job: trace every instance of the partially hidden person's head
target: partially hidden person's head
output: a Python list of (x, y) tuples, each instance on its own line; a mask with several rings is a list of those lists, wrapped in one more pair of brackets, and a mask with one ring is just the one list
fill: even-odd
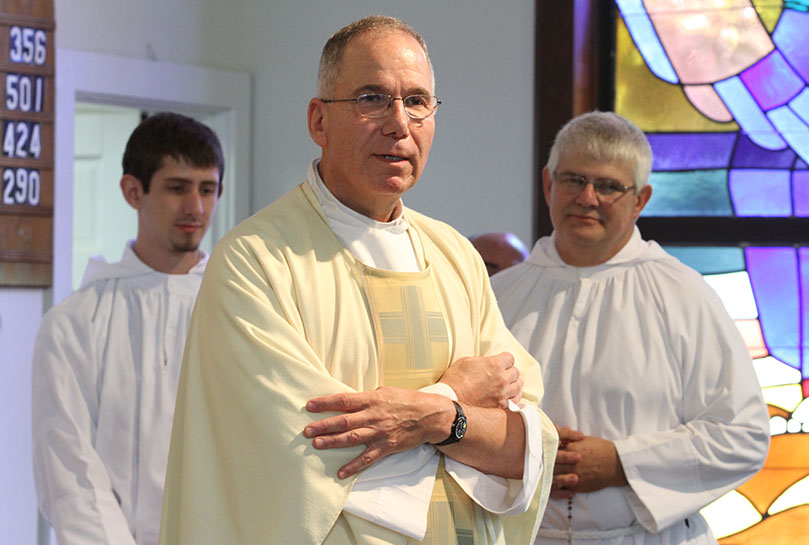
[(318, 96), (310, 101), (308, 109), (308, 126), (311, 137), (322, 150), (318, 169), (325, 185), (342, 202), (357, 212), (380, 221), (389, 221), (399, 209), (400, 197), (417, 182), (427, 161), (435, 129), (435, 112), (439, 102), (434, 95), (434, 75), (424, 40), (408, 25), (394, 18), (379, 16), (369, 16), (354, 22), (334, 34), (323, 48), (318, 77)]
[(152, 176), (160, 168), (167, 157), (197, 167), (216, 167), (219, 173), (218, 195), (221, 196), (222, 187), (221, 183), (225, 168), (224, 157), (220, 142), (214, 131), (204, 124), (184, 115), (170, 112), (161, 112), (148, 117), (139, 124), (130, 136), (125, 149), (122, 161), (123, 173), (132, 175), (142, 183), (145, 194), (149, 192)]
[(489, 277), (525, 260), (528, 255), (528, 250), (524, 243), (514, 233), (504, 232), (493, 232), (480, 234), (470, 237), (470, 241), (480, 254), (486, 267)]
[(614, 113), (597, 111), (584, 114), (569, 121), (558, 133), (552, 147), (547, 165), (543, 170), (543, 190), (549, 207), (556, 238), (556, 247), (563, 260), (572, 265), (591, 266), (604, 263), (616, 254), (631, 238), (636, 220), (651, 196), (652, 189), (648, 182), (652, 161), (651, 148), (645, 135), (634, 123)]
[(199, 246), (209, 226), (221, 192), (224, 161), (220, 143), (214, 132), (202, 123), (185, 116), (173, 113), (159, 113), (143, 120), (129, 138), (122, 161), (124, 173), (120, 183), (124, 198), (138, 213), (138, 231), (134, 249), (142, 260), (157, 270), (174, 272), (173, 265), (195, 262)]

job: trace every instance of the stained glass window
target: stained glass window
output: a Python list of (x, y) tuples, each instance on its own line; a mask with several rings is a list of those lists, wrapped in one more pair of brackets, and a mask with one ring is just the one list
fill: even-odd
[(709, 228), (695, 245), (670, 240), (665, 249), (703, 274), (722, 299), (748, 347), (770, 412), (771, 448), (764, 469), (745, 484), (705, 508), (703, 513), (722, 544), (759, 545), (805, 543), (809, 524), (809, 223), (798, 223), (809, 214), (809, 0), (616, 0), (615, 111), (635, 121), (648, 135), (655, 157), (650, 182), (655, 192), (642, 217), (665, 221), (688, 218), (696, 223), (710, 217), (737, 225), (741, 234), (749, 224), (765, 227), (755, 240), (716, 243)]

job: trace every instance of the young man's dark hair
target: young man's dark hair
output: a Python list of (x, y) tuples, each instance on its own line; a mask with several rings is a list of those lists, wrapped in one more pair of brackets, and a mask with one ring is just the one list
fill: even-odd
[(183, 115), (169, 112), (163, 112), (151, 116), (142, 121), (131, 135), (127, 143), (122, 161), (123, 173), (132, 175), (142, 183), (144, 193), (148, 193), (152, 176), (161, 166), (165, 157), (169, 156), (178, 161), (185, 161), (196, 167), (217, 167), (219, 171), (219, 196), (222, 192), (222, 179), (224, 172), (224, 159), (220, 143), (214, 132), (207, 126), (193, 119)]

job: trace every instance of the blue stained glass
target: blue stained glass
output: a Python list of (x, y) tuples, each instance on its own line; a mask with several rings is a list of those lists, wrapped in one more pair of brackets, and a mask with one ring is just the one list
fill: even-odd
[(809, 159), (809, 128), (804, 121), (799, 118), (787, 105), (768, 111), (767, 115), (770, 120), (790, 146), (799, 156), (805, 159)]
[(682, 172), (652, 172), (648, 181), (653, 188), (652, 197), (642, 212), (641, 216), (733, 216), (733, 211), (728, 191), (727, 176), (727, 170), (702, 170)]
[(761, 147), (752, 142), (747, 135), (741, 134), (738, 139), (737, 146), (734, 152), (731, 165), (738, 168), (779, 168), (788, 169), (792, 168), (796, 160), (796, 155), (789, 147), (782, 150), (768, 150)]
[(806, 82), (809, 82), (809, 48), (807, 30), (809, 26), (809, 14), (796, 11), (786, 8), (782, 13), (772, 35), (772, 40), (787, 60)]
[(646, 133), (653, 152), (653, 171), (676, 170), (714, 169), (727, 167), (739, 133), (662, 133), (650, 134)]
[(809, 88), (805, 88), (802, 92), (789, 103), (790, 108), (806, 123), (809, 123)]
[(641, 52), (650, 70), (661, 79), (670, 83), (677, 83), (679, 79), (663, 47), (641, 0), (615, 0), (624, 15), (624, 21), (636, 45)]
[(734, 209), (737, 216), (785, 217), (792, 215), (790, 187), (790, 172), (786, 170), (742, 169), (731, 169), (729, 176), (729, 186)]
[(664, 246), (665, 250), (685, 264), (693, 268), (704, 275), (736, 272), (745, 270), (745, 263), (743, 249), (736, 247), (694, 246)]
[(756, 144), (769, 149), (782, 149), (786, 144), (776, 132), (761, 109), (737, 75), (714, 84), (715, 89), (737, 122)]
[(792, 175), (792, 184), (794, 204), (794, 215), (800, 217), (805, 217), (809, 216), (809, 171), (795, 171)]
[(799, 303), (796, 295), (799, 291), (798, 280), (797, 253), (794, 248), (762, 247), (750, 247), (745, 250), (748, 271), (759, 310), (759, 318), (766, 346), (771, 355), (796, 368), (801, 369), (798, 350), (799, 334)]
[(785, 61), (781, 53), (775, 50), (760, 61), (741, 73), (740, 77), (751, 94), (764, 110), (769, 110), (775, 107), (784, 105), (798, 94), (804, 87), (804, 82), (789, 66)]

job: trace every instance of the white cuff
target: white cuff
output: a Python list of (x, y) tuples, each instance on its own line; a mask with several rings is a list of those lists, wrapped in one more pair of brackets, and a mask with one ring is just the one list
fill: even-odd
[[(355, 483), (344, 506), (344, 511), (412, 538), (420, 540), (424, 538), (427, 526), (427, 518), (440, 456), (439, 452), (432, 445), (423, 445), (404, 452), (393, 454), (379, 461), (361, 473)], [(457, 395), (449, 385), (439, 382), (420, 389), (421, 392), (441, 395), (457, 401)]]
[(523, 404), (517, 405), (509, 400), (509, 411), (521, 413), (525, 427), (525, 449), (523, 477), (520, 481), (487, 474), (445, 456), (445, 466), (447, 471), (456, 481), (466, 494), (485, 510), (491, 513), (506, 516), (524, 513), (530, 506), (542, 474), (542, 430), (540, 416), (535, 407)]

